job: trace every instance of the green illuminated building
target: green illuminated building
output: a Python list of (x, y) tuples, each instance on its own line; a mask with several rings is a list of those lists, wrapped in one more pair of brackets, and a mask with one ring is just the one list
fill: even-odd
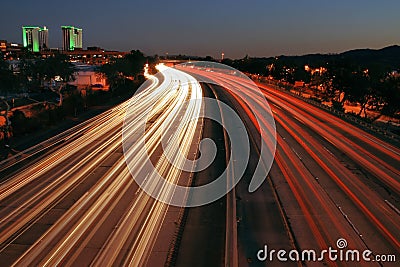
[(39, 52), (43, 49), (48, 48), (48, 30), (45, 25), (43, 29), (37, 26), (24, 26), (22, 27), (23, 41), (23, 46), (27, 48), (28, 48), (29, 51), (35, 52)]
[(62, 26), (63, 38), (63, 50), (68, 51), (72, 51), (76, 49), (82, 49), (82, 29), (72, 26)]

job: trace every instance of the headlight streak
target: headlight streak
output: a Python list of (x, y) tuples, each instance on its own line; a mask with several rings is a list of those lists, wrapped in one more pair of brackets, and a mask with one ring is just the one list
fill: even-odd
[[(249, 149), (247, 133), (242, 121), (236, 112), (226, 104), (215, 99), (203, 98), (209, 107), (202, 116), (218, 121), (227, 131), (232, 144), (235, 144), (231, 150), (231, 155), (228, 166), (222, 175), (209, 184), (190, 188), (169, 182), (162, 174), (165, 170), (154, 172), (155, 167), (149, 159), (138, 168), (135, 160), (125, 156), (128, 166), (137, 183), (150, 195), (160, 201), (176, 206), (185, 206), (190, 207), (203, 205), (219, 199), (232, 189), (239, 181), (245, 171), (249, 157)], [(162, 114), (154, 111), (158, 108), (159, 103), (155, 103), (145, 111), (150, 118), (156, 114), (161, 117), (165, 114), (172, 114), (176, 117), (181, 117), (184, 123), (178, 123), (176, 127), (169, 127), (174, 117), (159, 120), (160, 124), (156, 124), (148, 127), (159, 127), (167, 129), (167, 134), (157, 134), (157, 130), (150, 135), (156, 140), (161, 137), (164, 150), (163, 154), (173, 166), (181, 170), (190, 171), (198, 161), (189, 161), (185, 159), (184, 144), (174, 144), (184, 132), (187, 140), (192, 140), (193, 136), (186, 124), (191, 123), (195, 126), (200, 113), (199, 97), (194, 94), (186, 99), (180, 92), (180, 97), (175, 98), (180, 101), (179, 105), (173, 106), (177, 111), (165, 109)], [(149, 143), (150, 139), (146, 138), (147, 120), (143, 118), (143, 114), (135, 114), (135, 109), (131, 112), (129, 108), (123, 134), (124, 151), (136, 150), (135, 154), (141, 154), (156, 148)], [(182, 84), (178, 89), (184, 92), (186, 87), (196, 90), (201, 90), (199, 83), (195, 78), (179, 70), (163, 67), (159, 69), (164, 72), (164, 76), (170, 76), (172, 72), (176, 75)], [(248, 190), (253, 191), (260, 186), (273, 162), (273, 152), (261, 161), (263, 165), (258, 168)], [(167, 194), (160, 194), (159, 187), (150, 187), (143, 178), (148, 176), (150, 180), (158, 179), (164, 186), (173, 187), (174, 194), (172, 198)], [(189, 192), (197, 196), (194, 201), (186, 202), (186, 196)], [(205, 155), (201, 154), (207, 163), (211, 163), (215, 155)], [(143, 125), (143, 129), (137, 128), (133, 131), (130, 127), (132, 123)], [(230, 119), (225, 123), (220, 120), (220, 112)], [(235, 175), (228, 177), (227, 170), (233, 167)], [(180, 148), (169, 152), (168, 146)], [(182, 106), (186, 106), (186, 111), (181, 115)], [(274, 127), (272, 116), (266, 116), (272, 123)], [(191, 108), (195, 113), (189, 116)], [(138, 100), (132, 100), (136, 106)], [(269, 112), (259, 112), (264, 115)], [(276, 140), (272, 136), (270, 140)]]
[[(11, 234), (2, 236), (8, 241), (14, 233), (29, 227), (47, 210), (53, 208), (60, 199), (88, 176), (92, 170), (121, 146), (120, 126), (123, 121), (122, 135), (124, 158), (117, 160), (90, 190), (83, 194), (13, 265), (33, 265), (52, 266), (60, 264), (73, 264), (109, 215), (135, 180), (141, 187), (131, 197), (128, 208), (95, 257), (92, 266), (123, 264), (135, 266), (146, 263), (166, 215), (170, 203), (177, 206), (186, 206), (191, 187), (180, 186), (182, 172), (193, 172), (199, 159), (189, 159), (189, 153), (193, 153), (194, 140), (198, 133), (198, 126), (200, 117), (214, 119), (212, 113), (202, 114), (205, 100), (219, 113), (221, 104), (204, 99), (200, 83), (192, 76), (179, 70), (159, 65), (160, 75), (148, 76), (148, 80), (132, 99), (99, 116), (93, 123), (83, 124), (77, 128), (77, 133), (68, 135), (66, 145), (38, 161), (30, 168), (2, 184), (0, 190), (0, 200), (5, 199), (22, 188), (49, 175), (54, 178), (44, 186), (38, 184), (33, 190), (32, 198), (24, 198), (24, 204), (6, 217), (7, 222), (21, 215), (18, 222), (13, 222), (8, 229)], [(245, 169), (249, 155), (248, 140), (236, 139), (232, 132), (239, 132), (238, 136), (245, 136), (245, 127), (235, 112), (225, 104), (224, 113), (233, 120), (224, 125), (233, 143), (239, 143), (236, 149), (240, 157), (233, 153), (230, 169), (239, 168), (235, 173), (237, 177), (232, 182), (226, 174), (212, 193), (220, 192), (212, 198), (195, 205), (203, 205), (221, 197), (235, 186)], [(216, 154), (209, 155), (203, 168), (211, 164)], [(34, 200), (35, 209), (23, 210)], [(142, 171), (149, 162), (153, 168), (148, 172)], [(202, 192), (207, 192), (208, 188), (203, 186)], [(189, 184), (185, 179), (182, 184)]]

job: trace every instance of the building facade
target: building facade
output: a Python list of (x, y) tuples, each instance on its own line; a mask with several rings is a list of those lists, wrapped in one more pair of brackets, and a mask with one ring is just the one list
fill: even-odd
[(22, 27), (23, 35), (23, 46), (27, 48), (29, 49), (27, 50), (34, 52), (38, 52), (40, 51), (39, 44), (39, 30), (40, 28), (36, 26), (24, 26)]
[(48, 43), (49, 38), (48, 34), (48, 30), (46, 26), (45, 26), (39, 30), (39, 44), (41, 52), (43, 50), (49, 49), (49, 41)]
[(24, 26), (22, 27), (23, 41), (23, 46), (32, 52), (39, 52), (43, 50), (48, 48), (48, 30), (45, 25), (43, 28), (36, 26)]
[(62, 26), (63, 40), (63, 50), (66, 51), (73, 51), (76, 49), (82, 49), (83, 47), (82, 29), (72, 26)]

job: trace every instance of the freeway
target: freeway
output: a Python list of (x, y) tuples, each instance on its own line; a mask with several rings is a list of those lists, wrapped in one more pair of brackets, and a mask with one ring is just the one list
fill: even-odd
[[(276, 228), (286, 229), (287, 234), (286, 239), (294, 241), (290, 245), (298, 250), (313, 248), (320, 251), (329, 247), (336, 247), (336, 241), (340, 238), (347, 240), (349, 248), (362, 251), (368, 249), (377, 254), (395, 254), (399, 259), (400, 245), (400, 219), (399, 208), (400, 172), (400, 148), (387, 143), (332, 115), (283, 92), (262, 84), (258, 84), (271, 107), (277, 126), (277, 149), (274, 163), (268, 177), (268, 182), (264, 183), (259, 191), (250, 194), (246, 191), (248, 184), (239, 184), (235, 189), (238, 196), (236, 203), (240, 208), (238, 215), (238, 229), (239, 233), (238, 248), (240, 266), (250, 265), (263, 266), (265, 262), (256, 261), (257, 251), (267, 244), (270, 248), (281, 249), (285, 245), (278, 242), (283, 238), (277, 231), (271, 232), (268, 225), (282, 225)], [(263, 102), (249, 81), (231, 73), (224, 73), (215, 69), (207, 69), (188, 66), (178, 68), (202, 79), (208, 79), (224, 86), (218, 93), (230, 99), (237, 110), (242, 110), (242, 118), (250, 122), (247, 127), (251, 134), (257, 136), (259, 127), (250, 127)], [(281, 212), (270, 213), (270, 209), (267, 205), (265, 193), (270, 194), (270, 201), (281, 208)], [(324, 263), (331, 266), (349, 265), (350, 263), (328, 261)], [(377, 261), (372, 264), (388, 266), (397, 264)], [(252, 102), (244, 101), (250, 97)]]
[[(175, 222), (180, 210), (154, 199), (140, 188), (135, 181), (142, 180), (147, 189), (159, 190), (167, 200), (174, 193), (172, 186), (159, 189), (158, 181), (152, 177), (159, 173), (172, 183), (189, 184), (191, 179), (190, 172), (182, 172), (183, 157), (176, 157), (178, 152), (193, 161), (197, 150), (196, 140), (200, 139), (197, 130), (201, 125), (199, 113), (202, 109), (202, 93), (200, 85), (190, 76), (180, 71), (159, 66), (161, 71), (159, 76), (150, 76), (148, 81), (132, 99), (100, 115), (24, 152), (25, 156), (7, 160), (1, 163), (3, 173), (16, 166), (23, 166), (3, 177), (0, 189), (0, 259), (3, 265), (28, 266), (38, 265), (42, 266), (67, 265), (81, 266), (140, 265), (162, 265), (166, 260), (176, 226)], [(154, 169), (145, 177), (135, 177), (148, 157), (154, 164)], [(128, 143), (137, 138), (138, 129), (143, 130), (140, 138), (146, 145)], [(167, 136), (174, 129), (178, 134)], [(161, 227), (163, 231), (162, 238), (158, 238)], [(162, 141), (169, 138), (168, 142)]]
[[(175, 265), (180, 266), (287, 266), (318, 266), (322, 264), (330, 266), (360, 266), (359, 262), (354, 263), (324, 259), (320, 262), (300, 261), (290, 263), (257, 259), (258, 252), (267, 245), (270, 250), (293, 250), (337, 248), (337, 240), (345, 239), (349, 249), (371, 250), (373, 255), (394, 254), (399, 260), (400, 244), (399, 206), (400, 182), (400, 149), (326, 112), (286, 93), (262, 84), (255, 85), (234, 71), (218, 71), (210, 68), (181, 66), (172, 69), (159, 64), (160, 75), (148, 76), (148, 80), (132, 99), (118, 106), (0, 163), (0, 258), (2, 265), (27, 266), (71, 265), (76, 266), (108, 266), (115, 265), (148, 266)], [(203, 196), (184, 192), (183, 199), (176, 198), (178, 189), (170, 185), (199, 186), (210, 182), (227, 168), (228, 178), (225, 187), (234, 184), (236, 170), (229, 162), (238, 165), (241, 158), (228, 153), (234, 147), (247, 145), (244, 139), (233, 143), (227, 127), (234, 120), (219, 106), (220, 118), (226, 130), (213, 121), (201, 118), (210, 107), (204, 96), (217, 99), (235, 110), (245, 126), (233, 125), (236, 132), (245, 127), (249, 137), (250, 157), (242, 179), (228, 194), (202, 207), (183, 209), (178, 205)], [(202, 154), (213, 154), (212, 149), (200, 141), (205, 138), (214, 138), (218, 149), (214, 163), (199, 172), (196, 165), (202, 165)], [(375, 261), (368, 264), (375, 266), (397, 266), (392, 262)], [(263, 183), (252, 177), (256, 174), (266, 179)], [(270, 165), (263, 155), (273, 159)], [(199, 84), (207, 79), (210, 84)], [(275, 121), (271, 124), (270, 111)]]

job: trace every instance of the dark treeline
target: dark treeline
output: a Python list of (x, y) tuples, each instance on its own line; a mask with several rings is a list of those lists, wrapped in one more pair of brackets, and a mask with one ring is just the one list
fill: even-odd
[(236, 60), (226, 59), (221, 62), (245, 72), (268, 77), (284, 85), (293, 85), (297, 81), (303, 81), (309, 89), (313, 89), (319, 101), (330, 101), (335, 108), (342, 109), (346, 101), (360, 105), (361, 109), (358, 115), (364, 114), (367, 118), (366, 109), (374, 111), (380, 115), (368, 118), (373, 121), (383, 115), (398, 116), (400, 111), (400, 46), (392, 46), (377, 50), (365, 49), (348, 51), (340, 54), (318, 54), (299, 56), (282, 56), (266, 58), (253, 58), (247, 57)]
[(144, 81), (143, 72), (144, 67), (146, 63), (152, 64), (157, 60), (153, 57), (146, 57), (141, 51), (137, 50), (133, 50), (122, 58), (117, 58), (108, 64), (103, 65), (98, 69), (99, 73), (105, 74), (110, 85), (110, 89), (113, 91), (128, 91), (132, 94), (132, 90), (136, 88), (137, 83), (141, 83)]

